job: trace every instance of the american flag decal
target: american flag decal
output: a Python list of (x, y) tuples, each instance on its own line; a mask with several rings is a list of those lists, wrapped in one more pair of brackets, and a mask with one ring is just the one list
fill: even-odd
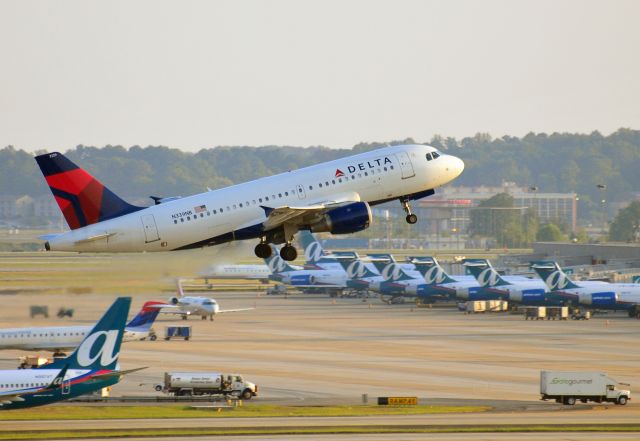
[(207, 211), (206, 205), (201, 205), (193, 208), (196, 214), (202, 213)]

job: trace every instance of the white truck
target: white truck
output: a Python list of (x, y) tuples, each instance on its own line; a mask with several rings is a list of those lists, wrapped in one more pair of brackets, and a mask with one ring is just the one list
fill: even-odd
[(257, 395), (258, 391), (258, 387), (253, 383), (244, 380), (241, 375), (204, 372), (166, 372), (164, 376), (164, 384), (159, 384), (155, 385), (155, 390), (178, 396), (209, 395), (213, 395), (236, 396), (243, 399), (248, 400)]
[(629, 390), (616, 389), (617, 384), (628, 386), (628, 384), (620, 383), (608, 377), (605, 373), (599, 372), (567, 372), (541, 371), (540, 378), (540, 391), (542, 400), (554, 400), (559, 403), (567, 405), (574, 405), (578, 399), (584, 403), (591, 401), (600, 403), (605, 402), (611, 402), (621, 405), (625, 405), (631, 398), (631, 394)]

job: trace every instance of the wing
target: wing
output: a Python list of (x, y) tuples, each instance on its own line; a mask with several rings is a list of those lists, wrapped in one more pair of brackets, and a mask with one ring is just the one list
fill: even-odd
[(219, 310), (218, 313), (225, 313), (236, 312), (247, 311), (257, 309), (255, 308), (244, 308), (242, 309), (235, 309)]
[(182, 309), (183, 308), (179, 305), (160, 305), (159, 307), (161, 308), (159, 312), (165, 314), (175, 314), (188, 315), (192, 312)]
[(273, 208), (262, 206), (268, 219), (263, 222), (263, 226), (265, 230), (272, 230), (285, 224), (291, 224), (299, 226), (311, 224), (320, 221), (323, 215), (329, 210), (346, 204), (360, 201), (359, 193), (353, 192), (338, 195), (330, 200), (316, 201), (308, 205), (294, 206), (284, 206)]

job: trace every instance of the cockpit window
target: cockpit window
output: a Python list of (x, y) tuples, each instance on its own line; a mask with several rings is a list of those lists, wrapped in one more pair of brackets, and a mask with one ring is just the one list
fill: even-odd
[(212, 301), (205, 301), (204, 300), (203, 305), (213, 305), (216, 303)]
[(440, 155), (439, 153), (434, 151), (432, 154), (433, 158), (434, 159), (438, 158)]
[(432, 157), (432, 153), (427, 153), (426, 156), (427, 161), (431, 161), (433, 159)]

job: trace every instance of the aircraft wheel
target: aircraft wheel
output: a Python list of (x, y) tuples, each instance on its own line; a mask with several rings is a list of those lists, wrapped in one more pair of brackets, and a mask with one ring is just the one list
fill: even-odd
[(267, 243), (261, 242), (255, 247), (254, 251), (256, 256), (263, 259), (269, 258), (271, 256), (272, 252), (271, 246)]
[(283, 246), (281, 250), (280, 251), (280, 256), (286, 261), (292, 261), (296, 259), (297, 257), (297, 250), (291, 245), (286, 244), (288, 245)]
[(155, 341), (157, 340), (157, 336), (155, 335), (151, 335), (149, 338), (150, 341)]
[(418, 216), (412, 213), (413, 214), (408, 214), (406, 217), (406, 222), (410, 224), (414, 224), (417, 223), (418, 218), (416, 217)]

